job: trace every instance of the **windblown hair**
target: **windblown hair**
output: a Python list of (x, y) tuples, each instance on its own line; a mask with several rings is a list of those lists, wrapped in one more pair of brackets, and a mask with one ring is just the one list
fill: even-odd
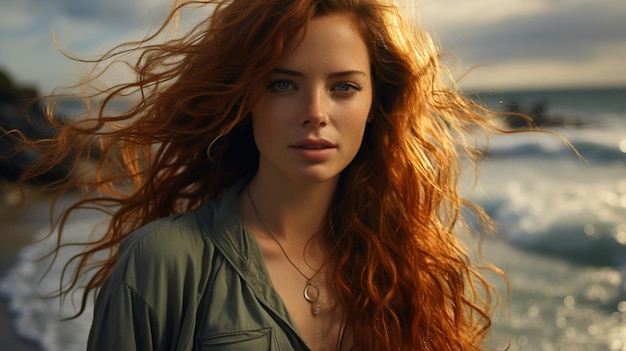
[[(440, 53), (428, 36), (402, 17), (394, 3), (381, 0), (210, 0), (177, 2), (163, 26), (151, 37), (116, 47), (95, 62), (95, 77), (113, 62), (126, 62), (137, 75), (133, 82), (110, 86), (86, 97), (90, 101), (99, 100), (86, 117), (62, 124), (58, 137), (35, 145), (45, 156), (24, 177), (34, 177), (71, 156), (77, 170), (81, 160), (98, 158), (94, 177), (71, 177), (56, 185), (65, 190), (78, 187), (85, 190), (83, 197), (66, 210), (59, 220), (59, 237), (70, 214), (82, 208), (97, 207), (112, 215), (103, 236), (84, 244), (85, 250), (71, 259), (78, 266), (69, 285), (61, 285), (61, 295), (75, 290), (82, 275), (90, 272), (79, 313), (83, 313), (88, 295), (97, 291), (113, 268), (120, 242), (136, 229), (156, 219), (190, 210), (219, 195), (241, 177), (256, 172), (259, 155), (252, 137), (249, 108), (258, 96), (258, 88), (293, 42), (302, 39), (311, 18), (340, 11), (353, 14), (369, 48), (374, 90), (373, 108), (360, 151), (341, 176), (340, 184), (330, 210), (326, 230), (336, 263), (334, 283), (349, 326), (353, 329), (354, 350), (482, 350), (490, 325), (495, 292), (462, 246), (457, 233), (471, 231), (463, 215), (468, 208), (489, 228), (489, 222), (483, 211), (460, 196), (458, 185), (462, 158), (478, 156), (467, 141), (474, 131), (490, 132), (496, 129), (488, 112), (458, 92), (440, 63)], [(182, 35), (157, 43), (158, 36), (166, 32), (177, 20), (180, 13), (199, 5), (211, 7), (211, 15)], [(126, 112), (111, 114), (106, 107), (119, 97), (141, 96)], [(109, 254), (105, 260), (95, 260), (102, 251)], [(132, 62), (128, 53), (138, 54)]]

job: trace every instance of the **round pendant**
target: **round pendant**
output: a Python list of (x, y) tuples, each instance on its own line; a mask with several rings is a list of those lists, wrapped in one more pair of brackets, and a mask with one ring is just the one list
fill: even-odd
[(316, 303), (319, 298), (320, 292), (318, 287), (314, 285), (309, 281), (306, 286), (303, 293), (306, 300), (311, 303)]

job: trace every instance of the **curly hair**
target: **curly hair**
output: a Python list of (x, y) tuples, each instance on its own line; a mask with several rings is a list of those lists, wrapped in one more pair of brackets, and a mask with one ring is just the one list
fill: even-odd
[[(163, 25), (150, 37), (115, 47), (95, 61), (90, 83), (116, 63), (126, 64), (136, 75), (134, 80), (84, 94), (87, 101), (98, 101), (83, 117), (59, 124), (59, 137), (34, 144), (45, 155), (24, 176), (24, 180), (42, 173), (71, 156), (76, 171), (85, 159), (97, 159), (94, 177), (70, 177), (54, 185), (66, 190), (77, 187), (84, 189), (83, 196), (59, 217), (59, 238), (70, 214), (82, 208), (97, 207), (111, 215), (104, 235), (84, 244), (85, 250), (73, 257), (66, 267), (75, 267), (70, 284), (60, 286), (61, 296), (78, 288), (79, 277), (91, 271), (78, 314), (83, 313), (89, 293), (95, 294), (115, 265), (118, 246), (132, 231), (156, 219), (190, 210), (221, 194), (241, 177), (256, 172), (259, 156), (251, 134), (250, 108), (260, 84), (293, 42), (302, 39), (311, 18), (339, 11), (352, 14), (364, 36), (369, 51), (374, 87), (372, 118), (357, 156), (342, 174), (325, 229), (328, 241), (337, 249), (331, 251), (336, 264), (333, 281), (353, 334), (355, 350), (481, 350), (491, 325), (491, 313), (497, 293), (480, 273), (481, 267), (470, 259), (457, 233), (472, 231), (464, 214), (467, 208), (483, 222), (482, 232), (489, 231), (490, 221), (481, 209), (462, 197), (458, 188), (462, 159), (479, 157), (469, 141), (472, 133), (497, 131), (488, 111), (464, 96), (449, 81), (438, 50), (428, 35), (406, 21), (391, 0), (209, 0), (177, 2)], [(212, 13), (183, 35), (158, 42), (159, 37), (175, 24), (185, 9), (208, 5)], [(124, 112), (111, 113), (108, 107), (119, 97), (135, 102)], [(109, 253), (103, 261), (96, 259), (101, 252)]]

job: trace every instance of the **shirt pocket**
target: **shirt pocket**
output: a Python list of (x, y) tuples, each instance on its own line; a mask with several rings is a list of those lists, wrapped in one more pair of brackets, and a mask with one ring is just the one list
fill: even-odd
[(271, 350), (271, 328), (263, 328), (265, 329), (232, 332), (216, 335), (209, 338), (203, 338), (198, 340), (199, 349), (202, 351), (218, 350), (223, 351), (241, 351), (258, 350), (260, 351)]

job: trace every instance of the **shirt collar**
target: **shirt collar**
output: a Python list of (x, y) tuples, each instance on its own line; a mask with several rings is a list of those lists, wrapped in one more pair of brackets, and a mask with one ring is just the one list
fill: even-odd
[(234, 269), (250, 287), (261, 301), (272, 311), (283, 319), (290, 322), (292, 328), (297, 329), (280, 297), (273, 287), (270, 276), (267, 270), (260, 247), (251, 232), (245, 227), (240, 216), (237, 200), (238, 195), (248, 184), (252, 177), (248, 176), (239, 180), (226, 192), (222, 198), (211, 201), (198, 210), (198, 214), (206, 229), (205, 234), (215, 245)]

